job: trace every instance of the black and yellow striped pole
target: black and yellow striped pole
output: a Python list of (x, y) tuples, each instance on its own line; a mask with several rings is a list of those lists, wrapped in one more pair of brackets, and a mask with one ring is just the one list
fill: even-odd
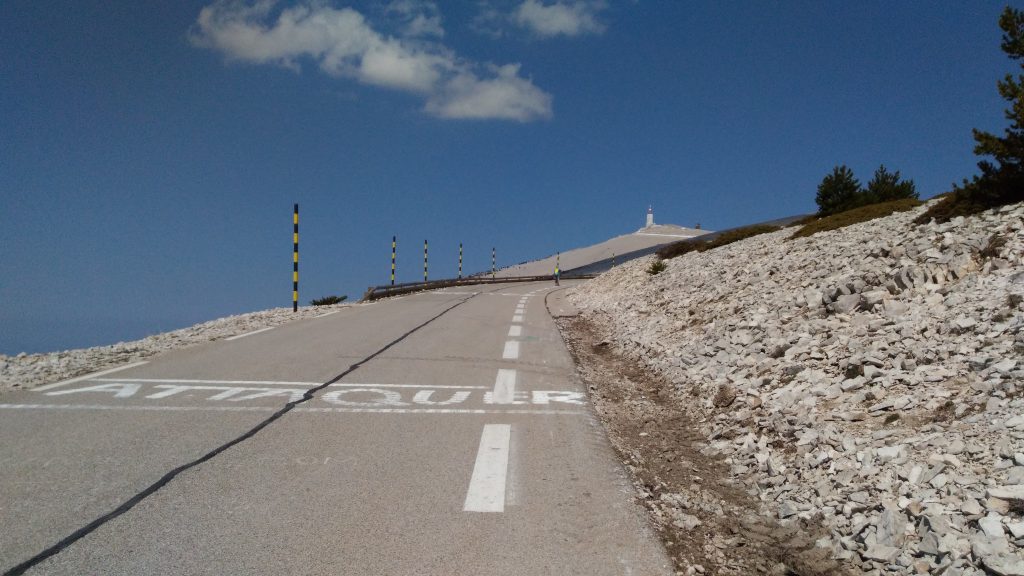
[(462, 278), (463, 254), (463, 245), (460, 241), (459, 248), (458, 271), (458, 279)]
[(424, 282), (428, 282), (428, 243), (426, 239), (424, 242)]
[(491, 273), (492, 275), (492, 279), (493, 281), (495, 277), (496, 261), (496, 250), (493, 246), (492, 249), (492, 269)]
[(298, 306), (298, 254), (299, 246), (298, 242), (299, 222), (298, 224), (299, 205), (294, 203), (293, 222), (293, 312), (297, 312)]
[(612, 261), (611, 266), (614, 267), (615, 267), (616, 263), (616, 255), (613, 251), (612, 257)]
[(391, 268), (391, 272), (390, 281), (392, 287), (395, 283), (396, 255), (396, 236), (393, 236), (392, 243)]

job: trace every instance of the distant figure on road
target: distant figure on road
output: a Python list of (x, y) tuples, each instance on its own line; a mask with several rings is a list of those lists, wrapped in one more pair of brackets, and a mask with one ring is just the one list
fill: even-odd
[(553, 276), (556, 285), (559, 285), (560, 271), (558, 264), (556, 264), (556, 265)]

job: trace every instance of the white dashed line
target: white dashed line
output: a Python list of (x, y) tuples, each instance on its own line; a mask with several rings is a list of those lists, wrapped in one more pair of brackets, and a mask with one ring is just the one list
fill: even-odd
[(523, 322), (523, 315), (519, 314), (517, 314), (513, 316), (512, 321), (514, 323), (519, 323)]
[(515, 325), (510, 327), (508, 334), (509, 337), (518, 337), (522, 335), (522, 325)]
[(226, 338), (225, 337), (225, 341), (231, 341), (247, 337), (253, 335), (268, 331), (273, 329), (274, 327), (265, 328), (238, 335)]
[(504, 512), (510, 438), (510, 424), (489, 424), (484, 426), (476, 460), (463, 508), (467, 512)]
[(514, 399), (516, 379), (517, 375), (516, 370), (510, 369), (499, 369), (496, 379), (492, 395), (492, 402), (495, 404), (508, 404), (512, 403)]
[(33, 388), (34, 391), (44, 391), (68, 384), (90, 379), (146, 364), (146, 360), (122, 366), (73, 378), (50, 384)]
[(519, 358), (519, 341), (506, 341), (503, 352), (503, 359), (508, 360), (514, 360)]

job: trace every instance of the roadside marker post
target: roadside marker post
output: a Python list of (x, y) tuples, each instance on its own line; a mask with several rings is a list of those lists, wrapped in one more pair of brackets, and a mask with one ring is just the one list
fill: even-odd
[(492, 269), (491, 271), (492, 279), (493, 281), (495, 277), (496, 261), (496, 251), (494, 247), (492, 247)]
[(463, 245), (460, 241), (459, 248), (458, 271), (458, 279), (462, 279), (463, 252)]
[(297, 312), (298, 306), (298, 254), (299, 246), (298, 242), (299, 224), (299, 205), (295, 202), (293, 214), (293, 312)]
[(428, 282), (428, 243), (426, 239), (424, 242), (424, 282)]
[(393, 236), (392, 243), (391, 266), (391, 273), (390, 280), (391, 286), (394, 286), (395, 282), (396, 254), (396, 236)]

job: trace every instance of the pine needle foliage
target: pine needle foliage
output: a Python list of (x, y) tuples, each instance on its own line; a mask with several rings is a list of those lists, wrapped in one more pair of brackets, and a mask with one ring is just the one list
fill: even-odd
[(335, 295), (333, 295), (313, 300), (309, 303), (313, 306), (321, 306), (337, 304), (342, 302), (347, 299), (347, 295), (343, 295), (339, 296)]

